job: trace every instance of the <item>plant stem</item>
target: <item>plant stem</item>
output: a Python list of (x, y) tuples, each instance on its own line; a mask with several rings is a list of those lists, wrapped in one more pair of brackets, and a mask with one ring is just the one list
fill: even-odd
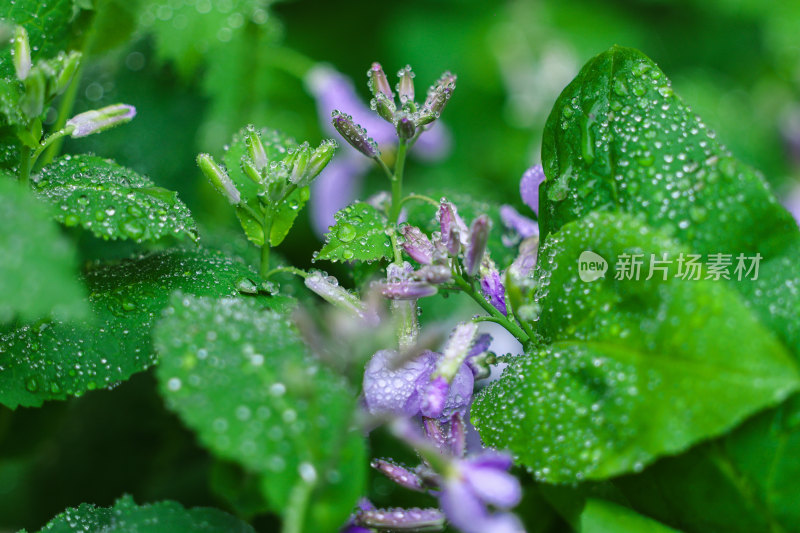
[(31, 151), (30, 147), (23, 145), (20, 151), (19, 180), (22, 184), (28, 185), (30, 180), (31, 162)]
[(306, 509), (313, 488), (313, 484), (303, 479), (299, 479), (290, 492), (288, 501), (284, 510), (282, 527), (281, 529), (282, 533), (303, 533)]
[(265, 279), (270, 270), (270, 253), (271, 249), (270, 236), (273, 220), (272, 211), (268, 206), (265, 210), (262, 227), (264, 235), (264, 241), (261, 248), (261, 260), (259, 273), (263, 280)]
[(396, 224), (399, 217), (402, 204), (402, 187), (404, 168), (408, 145), (407, 141), (401, 140), (398, 145), (397, 156), (394, 173), (392, 177), (392, 203), (390, 213), (390, 222)]
[(264, 279), (268, 279), (272, 276), (278, 273), (284, 272), (293, 274), (303, 278), (307, 277), (308, 273), (298, 268), (290, 266), (281, 266), (273, 269), (266, 273), (263, 277)]
[(473, 283), (456, 274), (454, 277), (455, 284), (465, 293), (469, 296), (485, 310), (494, 319), (493, 321), (500, 324), (519, 340), (523, 346), (530, 342), (530, 338), (526, 332), (517, 324), (510, 320), (479, 294), (475, 289)]
[(417, 200), (425, 202), (429, 204), (438, 208), (439, 206), (439, 202), (425, 195), (417, 194), (408, 194), (401, 202), (401, 206), (409, 201), (413, 200)]

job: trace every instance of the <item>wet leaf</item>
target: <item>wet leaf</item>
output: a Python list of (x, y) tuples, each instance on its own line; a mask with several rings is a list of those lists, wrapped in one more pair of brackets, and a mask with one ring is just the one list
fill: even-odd
[(589, 499), (580, 518), (580, 533), (606, 533), (610, 532), (619, 533), (678, 533), (673, 529), (665, 526), (651, 519), (641, 515), (625, 507), (606, 501), (594, 499)]
[(157, 371), (161, 392), (167, 403), (217, 456), (240, 463), (249, 470), (263, 475), (262, 489), (276, 512), (282, 512), (294, 488), (303, 482), (312, 486), (309, 530), (331, 531), (341, 526), (364, 488), (366, 459), (363, 438), (351, 429), (356, 403), (354, 394), (341, 378), (312, 358), (286, 315), (267, 309), (259, 303), (243, 299), (196, 297), (176, 293), (155, 331), (156, 347), (161, 360)]
[(58, 227), (52, 220), (50, 209), (17, 183), (15, 177), (0, 172), (0, 212), (3, 218), (3, 226), (0, 237), (0, 325), (15, 318), (27, 322), (53, 315), (63, 318), (80, 318), (87, 310), (81, 299), (85, 291), (78, 281), (77, 259), (71, 245), (60, 233)]
[(142, 505), (137, 505), (131, 496), (126, 495), (117, 500), (111, 508), (98, 507), (91, 504), (82, 504), (75, 508), (71, 508), (58, 515), (40, 530), (41, 533), (63, 533), (88, 531), (110, 533), (171, 533), (182, 531), (217, 533), (254, 533), (253, 528), (235, 517), (213, 508), (200, 508), (186, 509), (177, 502), (165, 501)]
[(665, 275), (657, 274), (651, 279), (615, 280), (613, 265), (603, 278), (589, 282), (579, 279), (579, 255), (590, 249), (612, 265), (622, 253), (675, 254), (686, 251), (678, 243), (629, 215), (594, 213), (551, 234), (541, 249), (536, 302), (542, 308), (537, 330), (546, 346), (513, 360), (499, 381), (491, 384), (478, 399), (471, 415), (487, 444), (509, 449), (541, 480), (558, 483), (604, 478), (641, 469), (661, 455), (679, 453), (700, 440), (724, 433), (758, 410), (778, 404), (800, 385), (794, 360), (772, 333), (764, 327), (728, 283), (678, 279), (674, 262)]
[(749, 533), (755, 531), (800, 531), (800, 509), (797, 505), (798, 498), (797, 481), (800, 471), (800, 397), (795, 396), (782, 405), (750, 419), (728, 436), (699, 446), (680, 456), (661, 460), (637, 476), (624, 476), (615, 483), (634, 507), (687, 532)]
[(391, 257), (392, 252), (391, 241), (386, 232), (388, 225), (386, 217), (368, 203), (356, 202), (336, 213), (334, 225), (330, 227), (326, 236), (326, 243), (316, 256), (314, 260), (329, 260), (334, 262), (345, 261), (365, 261), (369, 262)]
[(43, 169), (35, 186), (40, 197), (54, 205), (57, 219), (67, 226), (80, 226), (105, 239), (130, 239), (137, 242), (154, 241), (166, 236), (197, 238), (197, 231), (189, 210), (177, 197), (177, 193), (156, 186), (151, 180), (113, 162), (94, 156), (81, 155), (73, 156), (68, 155), (57, 160)]
[(704, 254), (721, 253), (752, 256), (759, 252), (763, 258), (760, 284), (733, 283), (764, 322), (775, 330), (800, 359), (800, 336), (795, 318), (800, 314), (800, 273), (797, 266), (800, 247), (800, 230), (791, 216), (776, 200), (760, 174), (731, 156), (712, 132), (672, 90), (670, 82), (654, 62), (638, 51), (616, 46), (590, 60), (559, 97), (548, 120), (543, 140), (543, 162), (547, 179), (541, 186), (540, 222), (543, 236), (595, 210), (640, 213), (650, 225), (665, 231), (687, 245), (692, 252)]
[[(310, 197), (310, 187), (304, 187), (293, 192), (279, 207), (274, 217), (270, 233), (270, 240), (271, 246), (278, 246), (286, 237), (298, 215)], [(257, 220), (245, 209), (238, 207), (236, 212), (242, 227), (248, 239), (257, 246), (262, 246), (264, 242), (264, 233), (262, 222)], [(256, 212), (260, 212), (261, 208), (258, 200), (250, 200), (249, 205)]]
[[(84, 323), (46, 322), (26, 326), (0, 334), (0, 403), (13, 409), (19, 406), (40, 406), (44, 400), (62, 399), (94, 389), (111, 387), (135, 373), (145, 370), (156, 361), (149, 338), (153, 323), (167, 303), (171, 292), (178, 289), (191, 294), (214, 296), (235, 296), (237, 283), (244, 278), (257, 279), (253, 271), (221, 254), (200, 249), (195, 251), (173, 250), (151, 254), (113, 264), (97, 266), (88, 271), (86, 279), (90, 292), (89, 302), (95, 318)], [(291, 300), (285, 297), (259, 297), (276, 306), (289, 306)]]

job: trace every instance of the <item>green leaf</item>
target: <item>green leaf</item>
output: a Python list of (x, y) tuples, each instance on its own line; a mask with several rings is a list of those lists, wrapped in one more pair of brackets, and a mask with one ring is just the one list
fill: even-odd
[[(73, 0), (18, 0), (0, 3), (0, 21), (23, 26), (27, 29), (34, 63), (40, 59), (53, 57), (60, 51), (73, 48), (76, 40), (82, 37), (81, 31), (87, 21), (85, 17), (76, 16)], [(5, 78), (15, 75), (9, 46), (5, 46), (0, 49), (0, 77)]]
[(687, 532), (702, 532), (749, 533), (755, 531), (797, 531), (800, 523), (800, 509), (797, 505), (798, 497), (797, 481), (800, 471), (800, 397), (795, 396), (782, 405), (750, 419), (732, 433), (718, 440), (698, 446), (686, 454), (661, 460), (637, 476), (626, 476), (617, 480), (616, 484), (634, 507), (663, 521), (667, 521)]
[(178, 293), (174, 295), (155, 331), (155, 344), (161, 360), (157, 370), (161, 392), (169, 408), (175, 411), (213, 453), (224, 459), (237, 461), (249, 470), (263, 475), (263, 490), (276, 511), (282, 512), (296, 486), (306, 484), (314, 487), (308, 515), (314, 525), (303, 530), (332, 531), (341, 526), (364, 489), (366, 461), (363, 437), (351, 428), (356, 405), (355, 397), (344, 381), (311, 357), (286, 315), (271, 310), (253, 301), (228, 298), (193, 297)]
[[(223, 161), (229, 176), (245, 201), (256, 200), (259, 191), (256, 184), (243, 172), (240, 159), (248, 153), (247, 144), (247, 126), (235, 134), (230, 144), (226, 146)], [(288, 150), (297, 147), (297, 141), (280, 131), (264, 128), (257, 132), (259, 132), (267, 157), (270, 162), (283, 160)]]
[(684, 248), (630, 215), (594, 213), (550, 235), (541, 249), (536, 302), (541, 308), (538, 332), (547, 346), (512, 360), (500, 381), (491, 384), (478, 398), (472, 416), (487, 445), (511, 449), (539, 480), (564, 484), (585, 479), (602, 479), (641, 468), (661, 455), (679, 453), (700, 440), (722, 434), (758, 410), (779, 403), (800, 385), (794, 361), (776, 338), (758, 320), (726, 282), (679, 280), (674, 261), (664, 282), (659, 274), (649, 280), (615, 280), (612, 266), (605, 278), (586, 283), (579, 278), (579, 256), (586, 250), (594, 251), (612, 265), (622, 253), (667, 254), (674, 259)]
[(189, 210), (177, 197), (176, 193), (156, 186), (151, 180), (113, 162), (94, 156), (81, 155), (73, 156), (68, 155), (57, 160), (43, 169), (35, 186), (39, 196), (54, 205), (57, 219), (67, 226), (81, 226), (102, 239), (130, 239), (137, 242), (154, 241), (169, 235), (197, 240), (197, 231)]
[(254, 533), (254, 529), (237, 518), (213, 508), (195, 508), (187, 510), (177, 502), (165, 501), (138, 506), (130, 495), (126, 495), (117, 500), (111, 508), (97, 507), (91, 504), (82, 504), (75, 508), (71, 508), (58, 515), (40, 530), (41, 533), (69, 533), (77, 531), (87, 531), (109, 533), (165, 533), (188, 532), (229, 533)]
[[(236, 295), (236, 284), (243, 279), (258, 279), (248, 267), (230, 260), (222, 254), (199, 249), (195, 251), (173, 250), (151, 254), (118, 263), (91, 268), (85, 276), (90, 292), (89, 302), (94, 313), (94, 320), (83, 323), (66, 323), (57, 321), (25, 326), (0, 335), (0, 403), (13, 409), (19, 406), (40, 406), (44, 400), (62, 399), (98, 388), (110, 387), (151, 366), (156, 360), (149, 340), (154, 319), (166, 305), (171, 291), (181, 290), (186, 293), (209, 296)], [(289, 307), (291, 300), (283, 296), (270, 298), (259, 297), (283, 308)]]
[(49, 209), (29, 193), (27, 189), (19, 185), (13, 177), (0, 172), (0, 212), (3, 218), (3, 227), (0, 235), (0, 324), (16, 318), (24, 322), (32, 321), (52, 314), (62, 318), (78, 318), (86, 313), (86, 307), (81, 300), (84, 290), (79, 283), (76, 256), (71, 244), (60, 234), (58, 226), (54, 223)]
[(391, 240), (387, 233), (388, 223), (386, 217), (368, 203), (356, 202), (336, 213), (334, 225), (330, 227), (326, 237), (326, 243), (316, 256), (314, 260), (347, 261), (365, 261), (369, 262), (391, 257), (392, 253)]
[(653, 520), (643, 516), (625, 507), (606, 501), (589, 498), (580, 519), (580, 533), (606, 533), (610, 532), (619, 533), (677, 533), (674, 529), (667, 527)]
[(796, 317), (800, 312), (800, 271), (797, 260), (800, 249), (800, 228), (773, 196), (760, 174), (737, 160), (716, 140), (716, 136), (673, 91), (667, 78), (650, 59), (634, 49), (614, 47), (590, 60), (557, 100), (546, 125), (542, 153), (547, 179), (542, 186), (540, 218), (542, 237), (594, 210), (640, 213), (651, 226), (660, 228), (687, 245), (693, 253), (763, 254), (761, 278), (758, 284), (735, 283), (764, 323), (770, 325), (800, 360), (800, 331)]
[[(296, 218), (310, 197), (310, 191), (309, 186), (296, 190), (285, 199), (278, 208), (274, 216), (270, 233), (270, 246), (278, 246), (285, 238), (293, 225)], [(254, 218), (248, 210), (238, 207), (236, 213), (248, 239), (257, 246), (262, 246), (264, 242), (264, 233), (262, 222)], [(261, 211), (260, 201), (254, 199), (247, 203), (257, 213)]]

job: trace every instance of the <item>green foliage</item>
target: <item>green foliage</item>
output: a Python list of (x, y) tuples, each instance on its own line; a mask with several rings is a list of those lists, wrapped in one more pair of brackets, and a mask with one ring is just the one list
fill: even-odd
[(156, 186), (151, 180), (113, 162), (94, 156), (64, 156), (43, 169), (35, 187), (41, 198), (53, 204), (57, 219), (67, 226), (80, 226), (90, 231), (96, 236), (105, 239), (130, 239), (137, 242), (154, 241), (169, 235), (179, 238), (185, 236), (197, 241), (197, 231), (189, 210), (177, 197), (175, 192)]
[(0, 238), (0, 293), (4, 297), (0, 301), (0, 324), (16, 318), (26, 323), (52, 314), (63, 318), (78, 317), (85, 312), (85, 307), (80, 300), (84, 291), (78, 282), (77, 263), (74, 251), (53, 222), (50, 210), (25, 189), (13, 181), (14, 177), (0, 173), (0, 211), (3, 217), (3, 227)]
[(607, 533), (612, 531), (616, 533), (672, 533), (676, 531), (619, 505), (606, 501), (594, 499), (589, 499), (580, 518), (580, 533)]
[(143, 505), (137, 505), (131, 496), (123, 496), (110, 508), (97, 507), (90, 504), (82, 504), (76, 508), (72, 508), (57, 516), (39, 531), (43, 533), (68, 533), (78, 531), (89, 531), (111, 533), (171, 533), (182, 531), (217, 533), (254, 533), (253, 528), (240, 520), (219, 510), (208, 508), (196, 508), (188, 510), (176, 502), (166, 501)]
[(664, 281), (659, 273), (651, 279), (617, 280), (608, 272), (605, 279), (588, 282), (579, 280), (579, 255), (589, 249), (612, 262), (623, 253), (674, 254), (684, 251), (678, 244), (631, 216), (596, 213), (567, 224), (547, 238), (540, 251), (536, 303), (542, 308), (537, 330), (547, 347), (513, 359), (500, 380), (491, 384), (477, 400), (472, 417), (487, 444), (510, 449), (539, 479), (561, 483), (604, 478), (641, 468), (661, 455), (676, 453), (705, 438), (723, 433), (757, 410), (778, 403), (800, 385), (794, 361), (773, 335), (766, 329), (727, 284), (711, 281), (688, 281), (677, 278), (674, 262)]
[(316, 256), (314, 260), (347, 261), (360, 261), (371, 262), (390, 257), (392, 253), (390, 237), (387, 233), (388, 221), (384, 215), (371, 205), (363, 202), (357, 202), (335, 213), (335, 225), (330, 227), (326, 236), (326, 243)]
[[(196, 251), (174, 250), (151, 254), (113, 264), (92, 267), (86, 275), (94, 318), (84, 323), (75, 323), (55, 321), (23, 326), (0, 335), (0, 403), (13, 409), (19, 406), (39, 406), (46, 400), (61, 399), (98, 388), (109, 387), (152, 365), (155, 359), (150, 343), (151, 328), (161, 309), (166, 306), (170, 293), (176, 289), (191, 294), (210, 296), (237, 295), (236, 285), (243, 279), (257, 279), (250, 269), (218, 253), (200, 249)], [(276, 305), (289, 305), (289, 299), (277, 297)]]
[(350, 430), (355, 399), (341, 379), (312, 359), (286, 315), (267, 309), (251, 301), (231, 298), (220, 299), (192, 297), (179, 293), (174, 296), (155, 332), (156, 345), (161, 361), (157, 371), (162, 393), (171, 409), (177, 412), (188, 426), (195, 430), (203, 443), (221, 457), (239, 462), (248, 469), (263, 474), (263, 491), (276, 511), (281, 512), (298, 486), (307, 485), (312, 491), (309, 530), (334, 530), (343, 523), (364, 487), (364, 446), (362, 436)]
[[(241, 165), (241, 161), (248, 153), (248, 145), (247, 134), (250, 127), (245, 127), (236, 133), (226, 147), (223, 160), (229, 176), (241, 194), (242, 198), (249, 201), (257, 198), (260, 191), (257, 186), (244, 172)], [(288, 151), (299, 146), (295, 140), (282, 132), (275, 130), (264, 128), (260, 130), (256, 130), (261, 140), (268, 161), (277, 163), (286, 157)]]

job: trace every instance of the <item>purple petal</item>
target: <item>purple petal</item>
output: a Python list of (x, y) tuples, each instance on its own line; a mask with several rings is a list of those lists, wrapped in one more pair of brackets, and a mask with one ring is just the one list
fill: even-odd
[(452, 455), (457, 458), (462, 458), (466, 450), (466, 428), (464, 419), (458, 412), (451, 418), (450, 429), (450, 442)]
[(489, 334), (481, 334), (475, 339), (469, 352), (467, 358), (475, 357), (484, 353), (488, 351), (492, 341), (492, 336)]
[(499, 272), (495, 269), (492, 269), (489, 273), (482, 277), (481, 282), (480, 282), (482, 291), (487, 300), (499, 311), (504, 315), (508, 314), (505, 301), (505, 288), (501, 280)]
[(539, 237), (535, 236), (524, 240), (519, 247), (519, 254), (512, 263), (509, 268), (510, 273), (519, 280), (527, 277), (536, 265), (538, 256)]
[(469, 233), (469, 238), (464, 259), (464, 265), (467, 273), (470, 277), (477, 273), (486, 250), (490, 227), (490, 222), (487, 215), (481, 215), (472, 222)]
[(481, 528), (490, 518), (488, 511), (483, 503), (468, 484), (457, 478), (452, 478), (445, 481), (443, 489), (439, 495), (440, 506), (450, 523), (464, 533), (487, 533)]
[(524, 527), (518, 518), (513, 513), (494, 513), (483, 525), (485, 533), (525, 533)]
[(513, 465), (513, 459), (507, 454), (493, 450), (489, 450), (485, 452), (471, 457), (467, 460), (473, 468), (491, 468), (506, 471)]
[(437, 418), (441, 416), (448, 398), (448, 394), (450, 386), (444, 377), (438, 376), (428, 383), (422, 396), (420, 409), (423, 416), (431, 418)]
[(405, 240), (402, 246), (408, 255), (421, 264), (430, 264), (433, 257), (434, 248), (432, 243), (426, 235), (418, 228), (414, 226), (407, 225), (400, 228)]
[(517, 478), (504, 470), (491, 467), (478, 467), (473, 464), (467, 463), (463, 468), (462, 473), (474, 492), (485, 502), (499, 508), (508, 509), (518, 504), (521, 498), (521, 488)]
[(458, 214), (455, 206), (451, 203), (442, 198), (440, 202), (440, 207), (437, 216), (441, 231), (441, 240), (450, 255), (457, 255), (462, 245), (465, 245), (468, 232), (467, 226)]
[(366, 367), (363, 382), (363, 391), (365, 403), (368, 411), (372, 414), (389, 414), (413, 416), (419, 413), (421, 399), (418, 390), (418, 383), (422, 380), (429, 380), (434, 367), (435, 355), (431, 352), (426, 352), (416, 359), (408, 361), (400, 367), (395, 369), (393, 363), (398, 354), (392, 350), (382, 350), (375, 353)]
[(474, 376), (470, 368), (464, 363), (459, 369), (455, 377), (450, 385), (449, 391), (444, 409), (440, 417), (448, 419), (457, 413), (465, 416), (472, 401), (472, 396), (474, 389)]
[(538, 217), (539, 209), (539, 186), (545, 179), (545, 174), (541, 165), (536, 165), (526, 170), (520, 181), (520, 194), (523, 201)]
[(516, 232), (524, 239), (535, 235), (539, 236), (539, 228), (537, 222), (518, 213), (515, 208), (509, 205), (502, 205), (500, 208), (500, 216), (503, 223), (506, 227)]

